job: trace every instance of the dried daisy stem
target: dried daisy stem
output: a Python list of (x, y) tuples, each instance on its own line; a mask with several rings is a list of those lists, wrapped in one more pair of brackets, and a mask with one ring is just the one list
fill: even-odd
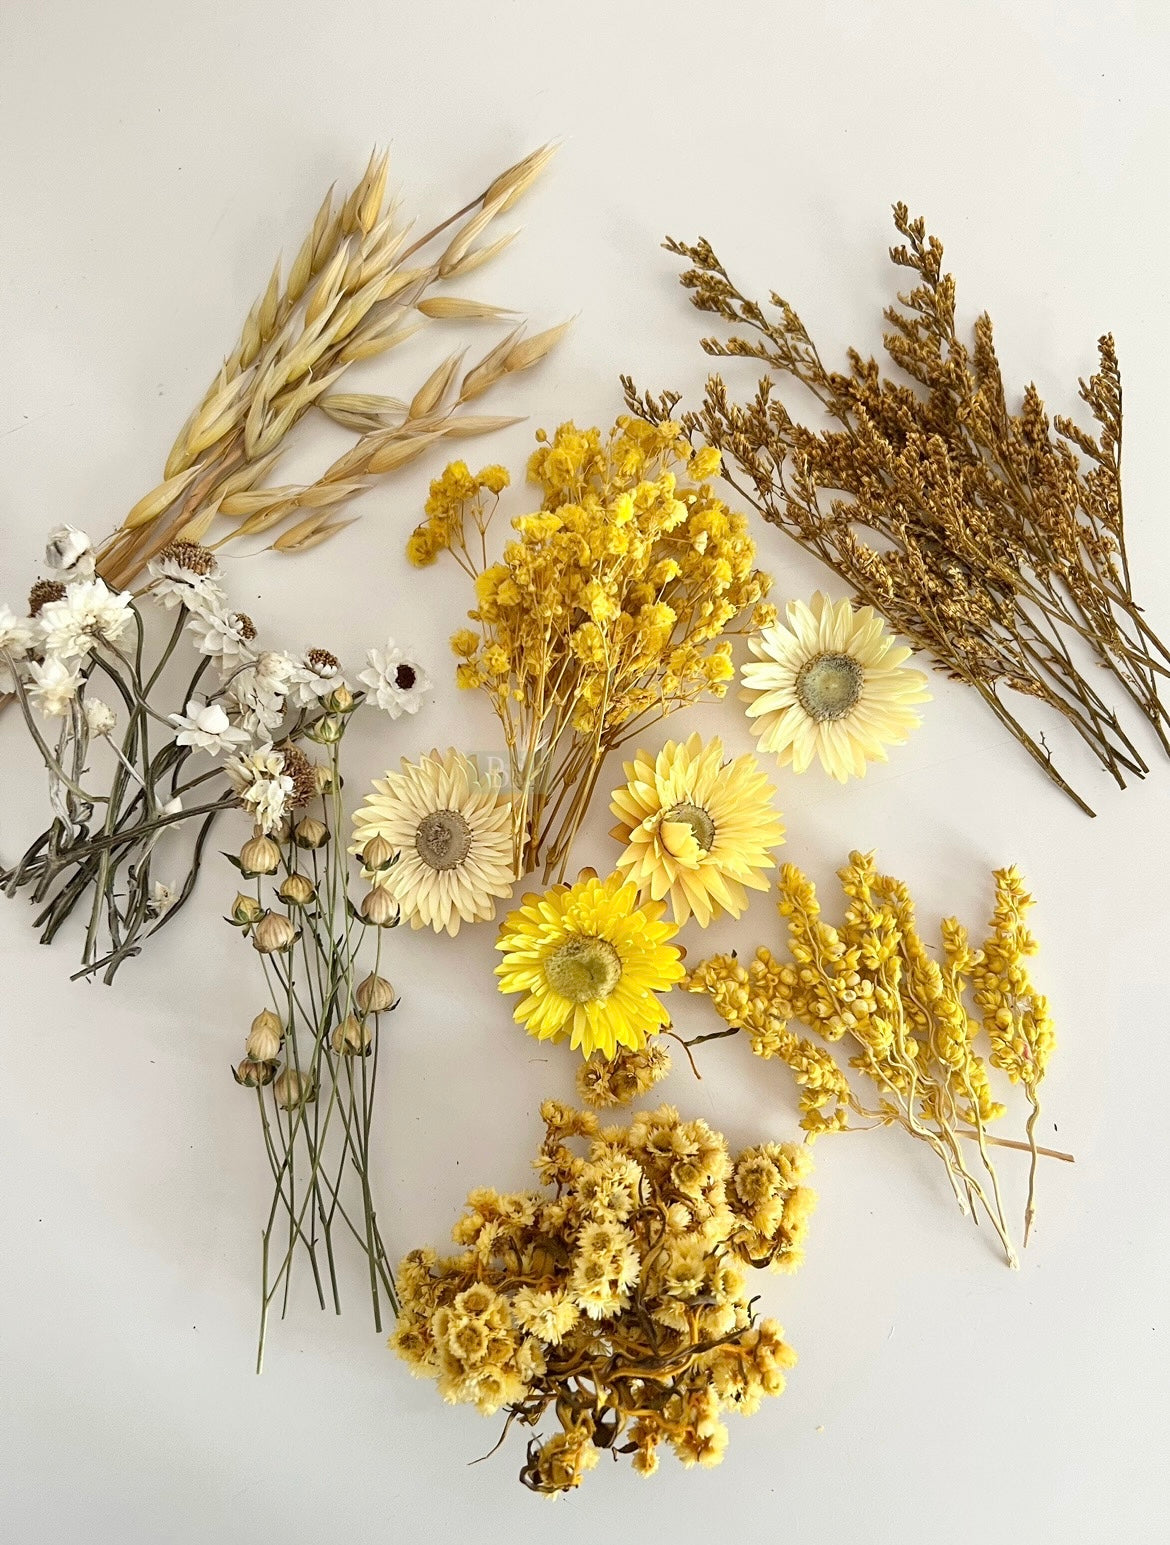
[[(128, 586), (161, 549), (178, 538), (205, 542), (217, 520), (233, 524), (207, 544), (215, 548), (240, 538), (276, 532), (269, 543), (276, 552), (302, 551), (322, 543), (348, 523), (338, 518), (348, 502), (380, 478), (419, 456), (439, 437), (483, 434), (515, 420), (464, 411), (497, 382), (538, 362), (558, 339), (559, 329), (525, 339), (517, 326), (468, 370), (461, 370), (462, 353), (451, 356), (432, 372), (407, 403), (373, 396), (341, 396), (332, 390), (350, 364), (388, 351), (433, 319), (480, 323), (510, 315), (502, 308), (431, 291), (484, 265), (506, 245), (511, 235), (483, 244), (480, 238), (535, 182), (555, 151), (546, 145), (500, 175), (477, 198), (408, 245), (409, 226), (398, 224), (396, 203), (386, 204), (388, 156), (376, 151), (358, 184), (338, 205), (329, 190), (285, 278), (279, 264), (249, 313), (237, 344), (171, 448), (160, 484), (140, 499), (98, 553), (99, 573), (114, 587)], [(318, 480), (306, 485), (264, 486), (292, 428), (314, 405), (361, 436)]]
[[(250, 940), (262, 960), (270, 1001), (252, 1023), (243, 1060), (232, 1072), (238, 1084), (256, 1090), (264, 1145), (275, 1188), (261, 1238), (262, 1289), (257, 1371), (261, 1371), (272, 1310), (286, 1314), (295, 1261), (306, 1259), (321, 1308), (341, 1309), (335, 1257), (334, 1228), (351, 1237), (365, 1257), (375, 1329), (383, 1327), (383, 1303), (397, 1313), (397, 1290), (380, 1232), (371, 1181), (371, 1135), (384, 1015), (398, 1006), (392, 985), (382, 974), (383, 932), (398, 923), (398, 911), (386, 890), (378, 887), (352, 899), (339, 749), (352, 708), (323, 717), (308, 736), (327, 747), (328, 760), (313, 766), (302, 753), (292, 763), (290, 813), (267, 834), (258, 829), (233, 861), (253, 886), (236, 897), (230, 920)], [(361, 856), (367, 871), (385, 870), (396, 862), (390, 846), (375, 837)]]
[[(1089, 815), (1093, 811), (1055, 766), (1044, 735), (1029, 731), (1004, 694), (1032, 697), (1059, 716), (1121, 787), (1149, 771), (1142, 754), (1085, 660), (1104, 670), (1170, 753), (1170, 715), (1162, 700), (1170, 659), (1133, 596), (1125, 541), (1121, 485), (1122, 403), (1120, 376), (1112, 337), (1099, 340), (1100, 369), (1079, 388), (1098, 429), (1095, 437), (1061, 415), (1050, 420), (1033, 384), (1026, 388), (1019, 413), (1009, 412), (989, 317), (979, 316), (970, 349), (955, 331), (955, 280), (942, 269), (943, 246), (899, 203), (893, 217), (904, 244), (891, 248), (891, 260), (915, 274), (915, 286), (886, 311), (885, 350), (914, 385), (883, 375), (879, 363), (850, 350), (848, 374), (828, 371), (795, 309), (773, 292), (770, 312), (740, 291), (707, 242), (665, 244), (692, 264), (680, 278), (695, 306), (747, 331), (701, 341), (707, 354), (758, 360), (770, 370), (747, 404), (735, 404), (720, 376), (710, 377), (701, 409), (683, 416), (684, 427), (724, 452), (724, 476), (759, 513), (832, 568), (944, 672), (972, 687), (1053, 782)], [(831, 420), (818, 432), (796, 422), (774, 393), (774, 377), (791, 378), (811, 392)], [(642, 395), (624, 378), (628, 403), (652, 421), (673, 417), (679, 397)]]

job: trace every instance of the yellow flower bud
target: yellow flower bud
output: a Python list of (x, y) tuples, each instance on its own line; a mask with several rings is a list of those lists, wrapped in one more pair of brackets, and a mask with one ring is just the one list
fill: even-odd
[(248, 1058), (257, 1062), (272, 1062), (278, 1057), (283, 1039), (283, 1027), (280, 1020), (271, 1010), (265, 1009), (258, 1014), (252, 1022), (246, 1042), (245, 1049)]
[(275, 1065), (271, 1062), (245, 1059), (232, 1069), (234, 1080), (243, 1087), (254, 1088), (264, 1087), (272, 1081), (276, 1074)]
[(301, 873), (293, 873), (284, 879), (277, 893), (286, 903), (296, 906), (306, 906), (314, 899), (316, 894), (314, 886), (307, 876)]
[(241, 927), (245, 927), (256, 922), (263, 913), (263, 908), (261, 904), (256, 898), (239, 892), (232, 904), (230, 912), (230, 918), (232, 922)]
[(382, 871), (389, 867), (395, 855), (395, 850), (382, 835), (375, 835), (364, 846), (361, 854), (363, 866), (370, 871)]
[(392, 926), (398, 921), (398, 906), (384, 888), (376, 887), (368, 892), (361, 905), (361, 914), (369, 924), (379, 927)]
[(332, 1045), (335, 1052), (349, 1055), (364, 1054), (369, 1050), (372, 1043), (372, 1033), (366, 1024), (350, 1014), (336, 1026), (332, 1038)]
[(357, 987), (355, 997), (358, 1007), (364, 1013), (379, 1013), (391, 1008), (396, 1000), (393, 986), (388, 980), (371, 972)]
[(287, 916), (280, 913), (266, 912), (255, 925), (253, 932), (253, 945), (260, 953), (275, 953), (290, 950), (298, 935), (297, 929)]
[(244, 845), (239, 854), (240, 870), (245, 877), (272, 874), (278, 869), (280, 861), (280, 849), (271, 837), (261, 834), (254, 836)]
[(274, 1094), (278, 1104), (288, 1112), (313, 1101), (316, 1097), (315, 1083), (311, 1073), (298, 1073), (295, 1069), (285, 1068), (276, 1078), (274, 1086)]
[(329, 840), (330, 834), (326, 826), (319, 820), (313, 817), (303, 817), (293, 829), (293, 839), (297, 846), (304, 849), (317, 849), (323, 847)]

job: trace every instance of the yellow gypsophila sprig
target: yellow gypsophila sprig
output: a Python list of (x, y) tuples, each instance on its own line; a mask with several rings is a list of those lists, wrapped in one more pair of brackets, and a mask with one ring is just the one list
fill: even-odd
[(651, 722), (704, 696), (723, 697), (734, 676), (731, 636), (736, 623), (761, 626), (774, 619), (774, 609), (762, 602), (771, 581), (754, 568), (755, 551), (744, 517), (730, 512), (709, 486), (720, 460), (709, 448), (693, 451), (672, 423), (655, 426), (623, 417), (609, 434), (564, 423), (551, 438), (541, 431), (528, 470), (542, 497), (537, 511), (516, 517), (500, 560), (489, 562), (487, 532), (508, 474), (497, 466), (472, 474), (463, 462), (454, 463), (432, 484), (424, 521), (409, 540), (408, 555), (420, 567), (447, 550), (474, 580), (477, 603), (453, 641), (459, 685), (486, 691), (503, 727), (511, 764), (517, 868), (527, 871), (544, 858), (546, 879), (563, 874), (570, 847), (606, 756)]
[(401, 1315), (391, 1344), (416, 1375), (435, 1379), (444, 1398), (535, 1427), (549, 1415), (557, 1424), (551, 1436), (532, 1438), (520, 1479), (533, 1490), (552, 1495), (576, 1488), (604, 1451), (631, 1455), (635, 1471), (650, 1476), (664, 1444), (687, 1466), (718, 1464), (728, 1439), (723, 1412), (754, 1413), (765, 1396), (779, 1394), (795, 1357), (774, 1320), (755, 1321), (747, 1286), (749, 1266), (791, 1271), (799, 1264), (815, 1195), (803, 1184), (812, 1166), (808, 1146), (765, 1144), (732, 1156), (722, 1135), (667, 1106), (635, 1116), (628, 1127), (600, 1128), (595, 1114), (547, 1101), (540, 1111), (547, 1130), (535, 1165), (545, 1191), (505, 1195), (484, 1188), (473, 1191), (452, 1236), (461, 1253), (441, 1259), (434, 1250), (415, 1250), (399, 1269)]
[[(1010, 1263), (1017, 1263), (988, 1146), (1026, 1147), (1032, 1157), (1023, 1236), (1026, 1243), (1034, 1214), (1038, 1089), (1055, 1041), (1047, 1000), (1033, 989), (1026, 962), (1038, 946), (1025, 921), (1033, 901), (1014, 867), (995, 872), (996, 905), (988, 939), (978, 951), (957, 919), (944, 919), (938, 955), (928, 949), (918, 929), (912, 897), (903, 882), (877, 872), (873, 856), (855, 852), (839, 874), (848, 906), (839, 927), (823, 921), (814, 884), (793, 864), (782, 867), (778, 908), (787, 925), (790, 960), (781, 962), (763, 947), (747, 965), (729, 954), (709, 958), (689, 974), (684, 985), (707, 996), (729, 1027), (746, 1032), (757, 1055), (786, 1063), (800, 1088), (801, 1124), (811, 1136), (848, 1128), (852, 1116), (900, 1126), (941, 1157), (961, 1208), (988, 1214)], [(1031, 1107), (1024, 1144), (992, 1137), (987, 1129), (1007, 1112), (993, 1094), (989, 1069), (998, 1069), (1026, 1089)], [(982, 1169), (971, 1166), (962, 1149), (967, 1138), (976, 1142)], [(984, 1056), (975, 1043), (985, 1031), (989, 1048)], [(793, 1023), (813, 1031), (812, 1039), (796, 1034)], [(845, 1058), (829, 1048), (847, 1047)]]

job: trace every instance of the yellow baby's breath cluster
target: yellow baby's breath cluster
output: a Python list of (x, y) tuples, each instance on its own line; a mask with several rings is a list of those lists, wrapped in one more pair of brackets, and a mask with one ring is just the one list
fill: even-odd
[(408, 555), (421, 566), (448, 550), (474, 581), (477, 599), (467, 627), (453, 635), (459, 684), (487, 692), (504, 728), (515, 791), (517, 863), (530, 870), (543, 855), (547, 877), (561, 872), (606, 755), (651, 722), (705, 695), (722, 698), (734, 676), (730, 630), (742, 616), (758, 627), (774, 620), (774, 609), (763, 602), (770, 580), (754, 568), (755, 552), (744, 516), (731, 513), (709, 486), (721, 462), (709, 447), (693, 451), (676, 426), (622, 418), (609, 434), (564, 423), (550, 439), (542, 430), (528, 473), (543, 495), (538, 511), (516, 517), (501, 560), (489, 563), (487, 531), (508, 475), (497, 466), (472, 474), (463, 462), (454, 463), (432, 484), (424, 521), (409, 540)]
[(671, 1106), (635, 1116), (628, 1128), (599, 1129), (597, 1117), (548, 1100), (541, 1109), (547, 1131), (535, 1166), (547, 1191), (502, 1195), (492, 1190), (474, 1190), (452, 1236), (461, 1253), (444, 1259), (431, 1250), (415, 1250), (399, 1269), (401, 1316), (392, 1344), (417, 1375), (436, 1379), (443, 1397), (535, 1426), (548, 1414), (559, 1424), (550, 1436), (531, 1440), (520, 1480), (534, 1491), (552, 1495), (576, 1488), (604, 1450), (631, 1455), (634, 1470), (650, 1476), (663, 1443), (686, 1465), (719, 1463), (728, 1440), (724, 1411), (755, 1412), (765, 1396), (779, 1394), (795, 1357), (774, 1320), (755, 1321), (747, 1285), (749, 1265), (789, 1271), (798, 1265), (815, 1195), (802, 1183), (812, 1167), (808, 1146), (765, 1144), (732, 1156), (723, 1137), (700, 1120), (684, 1121)]
[(636, 1050), (620, 1046), (612, 1058), (596, 1052), (578, 1069), (577, 1082), (579, 1096), (585, 1104), (595, 1109), (604, 1109), (631, 1103), (667, 1076), (671, 1067), (671, 1059), (668, 1052), (655, 1040)]
[[(1025, 1243), (1034, 1213), (1038, 1089), (1055, 1042), (1047, 1001), (1032, 986), (1026, 963), (1038, 946), (1025, 921), (1033, 902), (1015, 868), (995, 871), (996, 905), (989, 936), (981, 950), (972, 947), (965, 929), (952, 917), (942, 922), (939, 958), (927, 948), (918, 930), (912, 898), (903, 882), (877, 872), (873, 856), (855, 852), (839, 874), (848, 904), (840, 927), (823, 922), (815, 888), (800, 870), (789, 864), (781, 869), (779, 909), (788, 926), (790, 960), (781, 962), (763, 947), (746, 966), (733, 956), (715, 956), (687, 977), (688, 989), (706, 994), (728, 1026), (746, 1032), (757, 1055), (786, 1062), (800, 1088), (801, 1125), (813, 1135), (846, 1128), (852, 1115), (901, 1126), (942, 1158), (962, 1208), (987, 1211), (1011, 1264), (1016, 1260), (988, 1147), (1000, 1141), (986, 1131), (1007, 1109), (993, 1095), (989, 1070), (995, 1068), (1026, 1088), (1031, 1106), (1026, 1145), (1032, 1160), (1025, 1224)], [(966, 1160), (960, 1138), (977, 1142), (983, 1178)], [(829, 1048), (845, 1042), (852, 1054), (840, 1061)], [(876, 1097), (862, 1098), (857, 1074), (871, 1085)], [(793, 1023), (812, 1029), (815, 1040), (795, 1034)], [(976, 1046), (982, 1029), (990, 1046), (985, 1056)], [(972, 997), (981, 1017), (968, 1011), (967, 996)]]

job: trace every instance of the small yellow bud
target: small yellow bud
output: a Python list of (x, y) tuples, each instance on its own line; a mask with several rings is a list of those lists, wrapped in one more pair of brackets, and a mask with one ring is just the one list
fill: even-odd
[(253, 945), (260, 953), (275, 953), (290, 950), (298, 936), (297, 929), (287, 916), (280, 913), (266, 912), (255, 925), (253, 932)]
[(332, 1038), (332, 1045), (335, 1052), (349, 1055), (364, 1054), (369, 1050), (372, 1043), (372, 1033), (366, 1024), (350, 1014), (336, 1026)]
[(250, 1088), (258, 1088), (271, 1083), (276, 1074), (275, 1065), (270, 1062), (245, 1059), (232, 1069), (234, 1079), (239, 1085)]
[(395, 850), (383, 836), (375, 835), (364, 846), (361, 854), (363, 866), (369, 871), (375, 872), (384, 870), (389, 867), (395, 856)]
[(258, 1062), (272, 1062), (278, 1057), (283, 1039), (283, 1027), (280, 1020), (271, 1010), (264, 1009), (252, 1022), (245, 1049), (248, 1058)]
[(307, 876), (301, 873), (293, 873), (284, 880), (278, 890), (278, 894), (287, 904), (304, 907), (314, 899), (316, 894), (314, 886)]
[(368, 892), (361, 905), (361, 913), (367, 922), (378, 927), (395, 926), (399, 913), (397, 905), (384, 888), (377, 887)]
[(306, 849), (315, 849), (323, 847), (329, 840), (330, 834), (326, 826), (319, 820), (313, 817), (303, 817), (293, 829), (293, 839), (298, 847)]
[(396, 1000), (392, 984), (386, 979), (371, 972), (358, 986), (355, 993), (355, 1000), (362, 1013), (379, 1013), (391, 1008)]
[(313, 1101), (316, 1097), (315, 1083), (311, 1073), (298, 1073), (295, 1069), (285, 1068), (276, 1078), (274, 1086), (274, 1094), (278, 1104), (285, 1110), (290, 1111)]
[(324, 698), (324, 706), (329, 712), (343, 715), (352, 712), (355, 706), (354, 696), (347, 686), (343, 683)]
[(344, 733), (345, 727), (344, 718), (333, 714), (326, 714), (305, 731), (308, 738), (319, 744), (326, 745), (339, 743)]
[(268, 836), (260, 834), (249, 840), (240, 851), (239, 858), (241, 873), (246, 877), (271, 874), (278, 869), (280, 861), (280, 850), (276, 843)]
[(334, 778), (332, 769), (324, 763), (316, 763), (313, 769), (313, 775), (317, 793), (321, 795), (331, 792), (334, 786)]
[(263, 913), (263, 908), (260, 902), (255, 898), (242, 893), (238, 893), (230, 908), (230, 918), (232, 922), (241, 927), (245, 927), (256, 922)]

